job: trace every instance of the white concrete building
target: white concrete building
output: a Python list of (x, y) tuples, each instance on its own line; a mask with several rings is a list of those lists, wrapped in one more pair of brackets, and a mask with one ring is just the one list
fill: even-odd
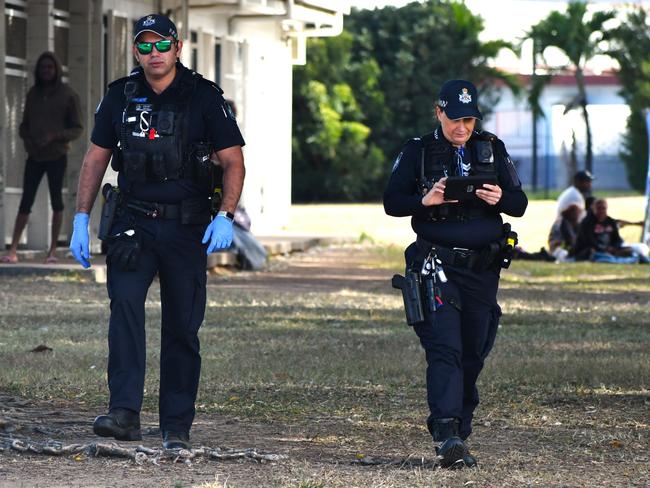
[[(337, 36), (343, 28), (343, 15), (350, 10), (345, 0), (0, 0), (0, 9), (6, 18), (0, 24), (0, 94), (6, 102), (0, 114), (0, 242), (10, 243), (14, 220), (21, 196), (25, 154), (18, 133), (26, 91), (33, 83), (34, 64), (41, 52), (48, 50), (54, 51), (62, 61), (67, 81), (80, 96), (86, 130), (70, 152), (65, 188), (66, 218), (60, 241), (67, 241), (73, 212), (78, 174), (93, 123), (93, 113), (109, 82), (127, 74), (133, 66), (131, 47), (133, 23), (142, 16), (154, 12), (166, 13), (174, 20), (184, 41), (182, 62), (220, 84), (228, 98), (236, 102), (239, 123), (247, 143), (245, 150), (247, 174), (242, 200), (252, 218), (254, 232), (270, 232), (281, 227), (288, 218), (291, 190), (291, 137), (292, 65), (306, 63), (306, 39), (310, 36)], [(45, 182), (43, 180), (22, 243), (33, 249), (44, 249), (48, 245), (51, 212)], [(95, 214), (90, 226), (97, 227)], [(92, 246), (97, 249), (98, 243), (95, 239)]]

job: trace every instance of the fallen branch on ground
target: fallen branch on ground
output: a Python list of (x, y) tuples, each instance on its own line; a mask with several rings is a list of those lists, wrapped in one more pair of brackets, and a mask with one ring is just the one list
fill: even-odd
[(26, 439), (20, 439), (8, 437), (0, 437), (0, 452), (12, 450), (20, 452), (58, 456), (69, 455), (84, 455), (90, 457), (118, 457), (131, 459), (139, 464), (149, 462), (157, 465), (162, 460), (170, 460), (174, 462), (190, 463), (195, 458), (202, 457), (220, 460), (240, 459), (241, 458), (250, 459), (260, 462), (277, 462), (287, 459), (287, 455), (260, 452), (253, 448), (238, 449), (224, 448), (213, 448), (202, 446), (192, 450), (177, 449), (171, 450), (150, 448), (140, 445), (134, 448), (125, 448), (115, 443), (105, 444), (99, 443), (77, 444), (64, 445), (57, 441), (36, 442)]

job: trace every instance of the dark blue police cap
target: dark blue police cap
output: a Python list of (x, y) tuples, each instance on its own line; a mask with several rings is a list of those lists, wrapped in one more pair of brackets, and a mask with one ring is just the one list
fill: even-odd
[(467, 117), (471, 117), (482, 120), (482, 115), (478, 108), (478, 95), (477, 90), (474, 84), (468, 81), (462, 80), (449, 80), (443, 84), (440, 90), (437, 104), (444, 112), (447, 117), (453, 120)]
[(166, 16), (159, 14), (152, 14), (140, 18), (136, 23), (134, 29), (134, 43), (138, 36), (144, 32), (151, 32), (159, 35), (162, 37), (166, 37), (170, 36), (177, 40), (178, 40), (178, 33), (175, 24)]

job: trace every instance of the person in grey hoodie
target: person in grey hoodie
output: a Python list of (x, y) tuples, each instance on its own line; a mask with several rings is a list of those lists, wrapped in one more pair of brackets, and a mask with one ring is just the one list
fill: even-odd
[(1, 258), (2, 263), (14, 263), (18, 262), (17, 247), (27, 223), (43, 174), (47, 174), (51, 204), (53, 211), (52, 221), (51, 244), (46, 259), (48, 263), (56, 262), (56, 245), (62, 222), (64, 206), (62, 196), (62, 187), (70, 141), (79, 137), (83, 129), (78, 96), (68, 85), (62, 82), (62, 67), (53, 52), (44, 52), (39, 57), (34, 70), (35, 82), (27, 94), (22, 121), (19, 128), (19, 134), (23, 141), (28, 156), (24, 172), (22, 197), (15, 223), (11, 245), (6, 255)]

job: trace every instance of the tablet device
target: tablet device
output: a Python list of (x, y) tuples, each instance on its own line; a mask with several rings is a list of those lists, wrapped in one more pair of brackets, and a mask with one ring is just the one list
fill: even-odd
[(497, 181), (495, 176), (475, 175), (465, 177), (453, 176), (447, 178), (444, 194), (444, 200), (469, 200), (477, 198), (474, 190), (482, 188), (485, 183), (495, 185)]

